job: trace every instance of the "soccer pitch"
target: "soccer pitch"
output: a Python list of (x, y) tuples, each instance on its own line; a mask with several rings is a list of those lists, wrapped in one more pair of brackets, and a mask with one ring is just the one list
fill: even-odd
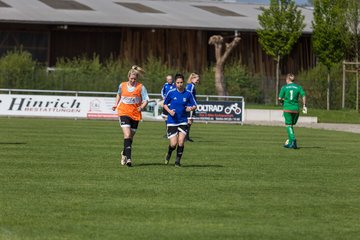
[(156, 239), (285, 239), (360, 239), (360, 135), (356, 134), (315, 129), (295, 128), (300, 150), (284, 149), (282, 145), (286, 138), (285, 127), (249, 126), (195, 123), (192, 128), (193, 143), (186, 143), (181, 168), (174, 168), (174, 155), (169, 166), (163, 164), (168, 142), (163, 138), (165, 127), (163, 122), (141, 122), (133, 146), (134, 167), (130, 168), (119, 165), (119, 155), (123, 145), (121, 129), (116, 121), (9, 118), (0, 118), (0, 239)]

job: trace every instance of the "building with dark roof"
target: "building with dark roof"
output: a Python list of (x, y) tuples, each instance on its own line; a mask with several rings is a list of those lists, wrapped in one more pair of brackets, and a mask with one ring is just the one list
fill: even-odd
[[(230, 42), (235, 32), (239, 32), (242, 40), (231, 57), (239, 59), (253, 72), (269, 76), (274, 76), (274, 61), (264, 54), (258, 42), (256, 31), (259, 26), (257, 16), (262, 13), (260, 7), (266, 5), (219, 2), (197, 1), (125, 0), (0, 0), (0, 55), (19, 46), (32, 53), (34, 58), (50, 66), (54, 65), (59, 57), (71, 58), (77, 56), (98, 54), (102, 60), (111, 57), (126, 58), (140, 64), (151, 55), (161, 59), (169, 65), (190, 71), (200, 71), (203, 67), (208, 66), (215, 61), (213, 46), (208, 45), (208, 38), (215, 34), (223, 35)], [(282, 61), (282, 72), (295, 72), (312, 67), (315, 63), (311, 42), (311, 31), (312, 10), (300, 8), (305, 18), (306, 26), (302, 36), (294, 47), (290, 55)]]

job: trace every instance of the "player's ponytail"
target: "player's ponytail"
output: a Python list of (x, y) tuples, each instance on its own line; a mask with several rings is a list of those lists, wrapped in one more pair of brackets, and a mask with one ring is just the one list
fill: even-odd
[(194, 72), (192, 73), (191, 73), (187, 81), (187, 83), (192, 83), (192, 79), (198, 77), (200, 77), (198, 73)]
[(136, 74), (137, 78), (139, 75), (143, 75), (145, 74), (145, 70), (142, 68), (136, 65), (133, 65), (129, 71), (128, 73), (128, 77), (132, 74)]

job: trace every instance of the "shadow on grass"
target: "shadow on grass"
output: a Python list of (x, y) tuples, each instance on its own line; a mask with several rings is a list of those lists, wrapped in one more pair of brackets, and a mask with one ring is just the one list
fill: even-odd
[(325, 147), (315, 146), (300, 146), (302, 147), (298, 147), (296, 150), (305, 148), (308, 149), (314, 148), (315, 149), (321, 149)]
[[(194, 140), (194, 142), (207, 143), (219, 143), (222, 141), (218, 141), (214, 140), (216, 141), (206, 140)], [(188, 141), (185, 143), (190, 144), (191, 144), (191, 142), (189, 143)]]
[(224, 166), (220, 165), (182, 165), (182, 167), (187, 168), (220, 168)]
[(0, 145), (14, 145), (27, 144), (25, 142), (0, 142)]
[[(221, 143), (221, 141), (215, 140), (201, 140), (205, 138), (200, 137), (192, 137), (190, 138), (194, 141), (193, 142), (191, 141), (187, 141), (187, 140), (185, 141), (187, 145), (188, 144), (192, 144), (194, 142), (195, 144), (195, 142), (198, 143), (196, 142), (205, 143)], [(163, 137), (161, 138), (165, 141), (169, 141), (167, 137)]]
[[(200, 165), (202, 164), (196, 165), (195, 164), (189, 165), (185, 165), (187, 164), (183, 165), (180, 167), (189, 168), (217, 168), (224, 167), (221, 165)], [(159, 166), (170, 167), (174, 165), (173, 163), (168, 163), (170, 164), (166, 165), (163, 163), (140, 163), (135, 165), (137, 166), (135, 167), (139, 167), (154, 166)]]
[(152, 166), (167, 166), (163, 163), (140, 163), (135, 165), (137, 166), (135, 167), (139, 167)]

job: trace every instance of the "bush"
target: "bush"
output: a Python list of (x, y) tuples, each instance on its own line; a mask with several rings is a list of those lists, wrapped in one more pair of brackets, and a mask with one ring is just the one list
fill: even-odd
[(170, 75), (174, 76), (177, 72), (181, 72), (181, 71), (168, 67), (167, 65), (162, 62), (162, 60), (152, 56), (147, 59), (147, 60), (143, 67), (145, 69), (146, 73), (144, 78), (142, 81), (146, 87), (149, 93), (153, 93), (160, 94), (163, 84), (166, 82), (165, 77), (170, 74)]
[(200, 83), (198, 87), (196, 89), (198, 95), (216, 95), (215, 84), (214, 80), (215, 74), (214, 69), (212, 66), (204, 70), (200, 73)]
[(16, 50), (7, 52), (0, 60), (0, 84), (1, 88), (33, 88), (35, 84), (34, 78), (37, 67), (37, 63), (32, 60), (32, 55), (28, 52), (24, 51), (20, 50)]
[[(103, 63), (100, 62), (99, 56), (95, 55), (91, 58), (82, 57), (58, 59), (54, 69), (47, 70), (32, 60), (30, 53), (23, 51), (14, 51), (6, 55), (0, 59), (0, 84), (1, 88), (23, 88), (34, 89), (57, 90), (91, 91), (108, 92), (116, 92), (120, 82), (127, 81), (127, 74), (133, 63), (126, 59), (118, 60), (111, 58)], [(235, 96), (244, 96), (246, 101), (257, 103), (261, 102), (260, 79), (250, 75), (246, 69), (238, 61), (225, 65), (225, 76), (226, 84), (229, 94)], [(183, 72), (186, 82), (190, 73), (184, 72), (180, 69), (174, 69), (163, 63), (162, 60), (151, 56), (140, 66), (144, 68), (147, 73), (138, 81), (145, 85), (149, 93), (160, 94), (162, 86), (165, 82), (165, 77), (170, 74), (174, 76), (176, 72)], [(212, 66), (200, 72), (201, 82), (197, 89), (197, 94), (202, 95), (216, 95), (214, 83), (214, 72)]]
[(69, 90), (82, 91), (102, 91), (105, 77), (105, 72), (103, 71), (103, 67), (99, 60), (98, 56), (94, 55), (92, 59), (88, 59), (84, 57), (79, 58), (67, 59), (58, 59), (57, 63), (55, 67), (55, 71), (49, 74), (49, 81), (53, 82), (55, 89)]
[[(250, 75), (246, 68), (240, 62), (234, 62), (225, 65), (224, 75), (226, 86), (227, 91), (229, 96), (243, 96), (246, 102), (257, 103), (263, 103), (262, 92), (260, 87), (261, 80), (259, 77)], [(217, 95), (215, 87), (215, 71), (213, 66), (212, 66), (202, 72), (201, 79), (201, 83), (197, 90), (197, 94), (212, 95)]]
[[(327, 104), (327, 70), (325, 66), (319, 63), (316, 67), (310, 70), (300, 73), (298, 77), (300, 85), (302, 85), (307, 95), (307, 104), (314, 108), (318, 108), (322, 109), (326, 108)], [(342, 105), (342, 77), (343, 79), (342, 64), (340, 63), (333, 67), (330, 73), (330, 79), (331, 83), (330, 90), (330, 109), (341, 109)], [(346, 87), (345, 91), (346, 97), (346, 108), (355, 108), (356, 87), (355, 74), (346, 74)]]
[(260, 103), (263, 101), (261, 97), (262, 96), (261, 87), (261, 81), (260, 77), (255, 76), (251, 76), (245, 67), (239, 62), (233, 62), (225, 67), (225, 73), (226, 87), (229, 95), (234, 96), (241, 96), (245, 97), (246, 102), (256, 103)]
[[(134, 63), (132, 63), (126, 59), (120, 60), (108, 59), (105, 63), (101, 64), (98, 56), (94, 55), (92, 59), (88, 59), (84, 57), (71, 59), (59, 59), (56, 65), (56, 71), (50, 75), (56, 89), (91, 91), (102, 91), (113, 92), (117, 91), (119, 83), (126, 81), (128, 72)], [(138, 80), (145, 85), (149, 93), (160, 93), (162, 86), (165, 81), (165, 76), (169, 74), (173, 74), (175, 70), (168, 68), (158, 59), (150, 57), (144, 65), (140, 66), (145, 69), (146, 74)]]

